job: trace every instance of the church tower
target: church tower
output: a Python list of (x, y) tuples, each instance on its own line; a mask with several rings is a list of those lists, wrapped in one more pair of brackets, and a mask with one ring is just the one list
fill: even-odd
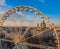
[(44, 20), (43, 19), (43, 23), (42, 21), (40, 25), (41, 29), (42, 29), (46, 28), (46, 24)]

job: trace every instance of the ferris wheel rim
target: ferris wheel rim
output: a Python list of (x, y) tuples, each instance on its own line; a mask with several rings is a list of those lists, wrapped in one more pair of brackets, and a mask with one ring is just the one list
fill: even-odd
[[(7, 19), (8, 15), (11, 15), (9, 14), (6, 15), (7, 12), (8, 14), (9, 10), (8, 12), (7, 11), (3, 17), (6, 16), (5, 19)], [(37, 9), (30, 6), (23, 6), (26, 7), (33, 8), (36, 12), (37, 10)], [(2, 26), (5, 21), (5, 20), (2, 19), (1, 18), (2, 22), (0, 20), (1, 24)], [(45, 16), (44, 19), (47, 17), (39, 10), (37, 11), (39, 12), (43, 15)], [(14, 11), (12, 12), (10, 13), (14, 13)], [(12, 11), (13, 7), (12, 9), (10, 11)], [(18, 10), (14, 10), (16, 11)], [(21, 7), (21, 6), (20, 5), (20, 7)], [(57, 38), (57, 40), (58, 40), (58, 39)]]

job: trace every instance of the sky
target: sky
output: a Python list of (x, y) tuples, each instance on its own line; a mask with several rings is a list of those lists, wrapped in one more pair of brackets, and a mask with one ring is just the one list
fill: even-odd
[(60, 26), (60, 0), (0, 0), (0, 16), (1, 18), (3, 14), (10, 9), (14, 7), (23, 5), (28, 6), (30, 6), (36, 8), (42, 12), (48, 17), (50, 18), (51, 22), (53, 22), (56, 26)]

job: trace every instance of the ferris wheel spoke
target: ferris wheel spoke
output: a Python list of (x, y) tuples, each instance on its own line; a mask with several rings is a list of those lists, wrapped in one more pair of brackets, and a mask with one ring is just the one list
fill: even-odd
[(18, 49), (19, 49), (18, 45), (17, 48)]
[(15, 45), (14, 49), (19, 49), (18, 46), (19, 45)]
[(42, 33), (47, 31), (51, 29), (48, 29), (46, 30), (34, 35), (24, 39), (24, 40), (21, 41), (26, 41), (26, 40), (39, 35)]
[(38, 44), (27, 43), (23, 43), (23, 45), (34, 47), (39, 48), (47, 48), (52, 49), (53, 48), (54, 49), (54, 47), (46, 46)]
[(5, 39), (0, 39), (0, 41), (2, 41), (13, 42), (13, 41)]
[(36, 15), (27, 29), (26, 27), (26, 29), (20, 40), (22, 40), (30, 28), (32, 23), (33, 23), (36, 17)]
[(16, 49), (17, 45), (15, 45), (13, 49)]
[(29, 43), (23, 43), (23, 45), (34, 47), (40, 48), (40, 45)]

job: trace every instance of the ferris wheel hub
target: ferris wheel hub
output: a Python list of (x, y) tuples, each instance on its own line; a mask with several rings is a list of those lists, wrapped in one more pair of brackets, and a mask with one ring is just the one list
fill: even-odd
[(18, 34), (14, 36), (13, 39), (13, 43), (16, 44), (21, 43), (20, 38), (22, 37)]

